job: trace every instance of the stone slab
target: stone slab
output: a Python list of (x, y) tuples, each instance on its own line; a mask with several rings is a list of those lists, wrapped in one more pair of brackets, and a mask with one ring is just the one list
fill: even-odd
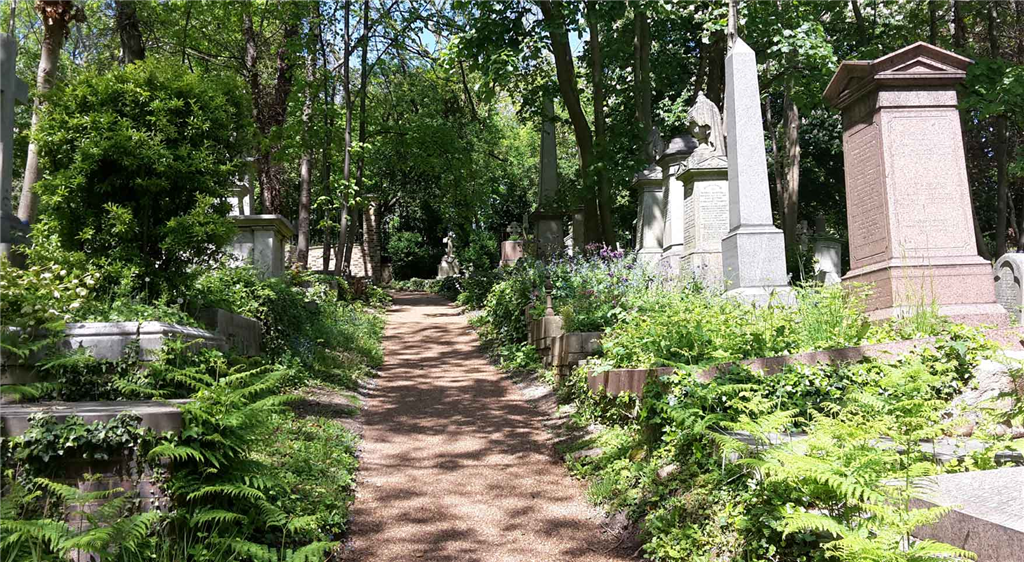
[(182, 412), (178, 406), (188, 403), (190, 400), (169, 400), (165, 401), (141, 401), (63, 402), (46, 402), (27, 404), (5, 404), (0, 415), (2, 423), (2, 436), (9, 437), (21, 435), (29, 428), (29, 416), (43, 413), (52, 415), (61, 422), (72, 416), (78, 416), (87, 424), (98, 422), (108, 422), (121, 413), (132, 412), (142, 417), (141, 426), (159, 433), (180, 431), (182, 427)]
[(259, 356), (262, 337), (262, 326), (260, 322), (254, 319), (216, 308), (202, 309), (199, 314), (199, 321), (211, 331), (225, 340), (226, 347), (243, 356)]
[[(201, 329), (161, 322), (148, 321), (144, 322), (106, 322), (70, 323), (66, 325), (64, 335), (57, 345), (58, 350), (69, 352), (84, 348), (95, 359), (107, 361), (115, 361), (123, 357), (132, 342), (139, 341), (139, 361), (149, 362), (157, 359), (166, 339), (177, 338), (187, 341), (198, 341), (197, 347), (227, 350), (227, 344), (224, 337)], [(16, 361), (4, 364), (0, 376), (0, 384), (27, 384), (38, 380), (31, 366), (43, 359), (40, 352), (20, 362)]]
[(1024, 467), (1011, 467), (992, 470), (941, 475), (923, 480), (925, 493), (921, 498), (911, 500), (910, 507), (953, 506), (953, 510), (935, 524), (919, 528), (913, 534), (916, 538), (940, 541), (976, 553), (978, 562), (1005, 562), (1024, 559)]
[(1024, 286), (1022, 282), (1024, 278), (1024, 254), (1018, 253), (1007, 253), (1000, 257), (995, 264), (994, 271), (995, 289), (997, 301), (1018, 324), (1024, 323)]
[(280, 277), (285, 271), (285, 246), (295, 234), (294, 228), (288, 219), (281, 215), (230, 215), (239, 231), (231, 246), (231, 252), (236, 259), (244, 263), (250, 263), (266, 276)]

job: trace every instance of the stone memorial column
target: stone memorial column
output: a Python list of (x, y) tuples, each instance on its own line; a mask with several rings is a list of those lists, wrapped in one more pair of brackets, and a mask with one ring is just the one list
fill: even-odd
[(532, 216), (535, 228), (535, 239), (538, 256), (546, 260), (561, 251), (564, 239), (562, 221), (563, 217), (561, 212), (554, 208), (558, 190), (557, 165), (557, 154), (554, 119), (554, 108), (552, 100), (549, 98), (544, 101), (544, 119), (541, 136), (540, 173), (538, 195), (538, 207)]
[(826, 100), (842, 111), (844, 156), (851, 269), (843, 281), (871, 284), (874, 289), (866, 305), (870, 318), (879, 319), (911, 314), (923, 307), (938, 307), (939, 313), (965, 322), (1005, 324), (1007, 316), (996, 302), (991, 264), (977, 255), (956, 88), (964, 79), (971, 60), (924, 43), (918, 43), (875, 60), (843, 62), (824, 93)]
[(651, 165), (634, 177), (633, 186), (639, 193), (636, 244), (635, 248), (639, 258), (646, 263), (653, 264), (660, 259), (663, 248), (664, 219), (663, 214), (663, 191), (661, 169), (655, 165)]
[(770, 302), (792, 302), (793, 297), (788, 280), (783, 232), (774, 226), (769, 197), (769, 187), (755, 52), (741, 39), (737, 38), (726, 59), (727, 146), (729, 198), (729, 231), (722, 241), (722, 254), (726, 294), (760, 305)]
[(657, 161), (662, 177), (662, 198), (664, 225), (662, 243), (662, 254), (659, 261), (659, 268), (670, 276), (677, 276), (680, 272), (685, 241), (685, 198), (684, 187), (678, 176), (684, 162), (697, 147), (697, 143), (688, 135), (672, 138)]
[(8, 256), (12, 264), (19, 265), (23, 262), (23, 256), (11, 252), (13, 246), (27, 242), (28, 226), (13, 213), (11, 199), (13, 175), (13, 131), (15, 104), (28, 103), (27, 84), (16, 76), (17, 41), (9, 34), (0, 34), (0, 255)]

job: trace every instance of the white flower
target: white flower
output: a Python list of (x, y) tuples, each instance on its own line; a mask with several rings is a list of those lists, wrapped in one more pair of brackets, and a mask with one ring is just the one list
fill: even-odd
[(33, 307), (30, 305), (26, 305), (22, 308), (21, 313), (24, 314), (30, 313), (33, 311)]
[(46, 273), (44, 273), (40, 276), (44, 279), (48, 279), (52, 278), (52, 274), (48, 272)]
[(60, 276), (64, 277), (68, 274), (67, 270), (63, 269), (59, 272)]
[(52, 292), (54, 298), (60, 298), (60, 293), (56, 290)]
[(71, 309), (77, 309), (82, 304), (79, 302), (74, 302), (68, 307)]
[(77, 288), (75, 292), (80, 296), (84, 296), (89, 292), (84, 288), (79, 287), (81, 288)]

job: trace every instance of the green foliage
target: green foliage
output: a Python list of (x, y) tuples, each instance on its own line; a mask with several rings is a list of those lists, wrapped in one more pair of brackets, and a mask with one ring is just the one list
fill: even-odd
[(494, 285), (484, 302), (484, 322), (488, 325), (484, 335), (502, 344), (526, 342), (527, 334), (526, 310), (538, 297), (535, 287), (539, 286), (537, 272), (522, 259), (516, 265), (510, 268), (503, 268), (504, 280)]
[(238, 173), (249, 144), (248, 109), (236, 83), (226, 78), (194, 75), (178, 66), (148, 61), (103, 73), (86, 73), (76, 80), (55, 87), (36, 133), (43, 179), (35, 186), (43, 201), (37, 236), (55, 235), (65, 249), (81, 252), (104, 265), (108, 283), (127, 285), (134, 291), (175, 292), (187, 283), (195, 266), (206, 264), (232, 239), (233, 226), (225, 217), (229, 209), (225, 199), (229, 184)]
[(387, 245), (387, 253), (391, 260), (393, 276), (397, 280), (405, 280), (412, 279), (418, 276), (427, 275), (436, 269), (436, 252), (432, 252), (425, 243), (421, 234), (407, 231), (400, 231), (390, 233)]
[[(287, 278), (262, 278), (254, 268), (244, 267), (220, 267), (212, 270), (199, 278), (189, 297), (198, 307), (218, 307), (259, 320), (263, 327), (263, 351), (274, 361), (293, 364), (317, 377), (344, 385), (352, 385), (366, 366), (379, 366), (383, 359), (379, 343), (383, 328), (383, 320), (378, 314), (364, 310), (360, 304), (343, 302), (338, 299), (338, 291), (333, 290), (323, 278), (306, 276), (297, 287)], [(366, 292), (367, 298), (381, 306), (388, 295), (376, 288)]]

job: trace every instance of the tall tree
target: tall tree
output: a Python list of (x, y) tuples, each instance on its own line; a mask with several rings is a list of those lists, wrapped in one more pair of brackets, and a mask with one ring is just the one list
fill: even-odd
[(605, 170), (606, 155), (605, 150), (608, 144), (605, 114), (604, 74), (600, 19), (596, 0), (588, 0), (585, 5), (585, 12), (590, 38), (591, 75), (594, 122), (595, 151), (599, 164), (594, 171), (594, 176), (597, 183), (601, 228), (604, 235), (604, 242), (609, 245), (615, 245), (615, 238), (611, 212), (611, 192), (608, 174)]
[(312, 198), (312, 146), (310, 140), (310, 121), (316, 96), (315, 73), (317, 65), (317, 47), (312, 43), (307, 49), (304, 98), (302, 114), (302, 156), (300, 162), (300, 190), (298, 208), (296, 257), (296, 267), (302, 270), (308, 269), (308, 259), (310, 240), (310, 218)]
[(634, 75), (637, 119), (642, 125), (641, 135), (642, 142), (648, 143), (653, 125), (651, 79), (650, 75), (651, 35), (650, 24), (646, 10), (642, 2), (636, 2), (634, 8)]
[[(351, 0), (345, 0), (344, 9), (344, 29), (343, 68), (342, 85), (345, 108), (344, 148), (343, 163), (343, 186), (341, 196), (341, 204), (339, 214), (339, 237), (338, 241), (339, 255), (335, 270), (336, 275), (341, 276), (343, 269), (344, 254), (346, 247), (346, 239), (348, 231), (349, 198), (351, 170), (351, 157), (352, 103), (350, 73), (350, 59), (352, 51), (351, 20)], [(374, 275), (380, 274), (375, 270)]]
[(140, 22), (134, 2), (126, 0), (115, 0), (115, 25), (119, 40), (120, 48), (119, 61), (121, 65), (127, 65), (145, 58), (145, 48), (142, 35)]
[[(1009, 179), (1008, 172), (1008, 122), (1007, 117), (1003, 112), (995, 116), (995, 154), (997, 174), (997, 213), (996, 236), (996, 249), (995, 256), (998, 257), (1006, 253), (1007, 241), (1007, 206)], [(997, 60), (1000, 56), (1000, 46), (998, 28), (997, 2), (989, 2), (988, 7), (988, 14), (987, 31), (990, 57)]]
[[(70, 0), (45, 1), (37, 0), (34, 7), (41, 17), (43, 25), (43, 34), (36, 83), (36, 92), (32, 116), (32, 130), (37, 128), (41, 118), (41, 111), (45, 94), (50, 90), (57, 75), (61, 50), (72, 22), (83, 22), (85, 18), (84, 12)], [(38, 149), (35, 142), (29, 142), (22, 189), (18, 212), (19, 219), (28, 223), (34, 222), (38, 211), (38, 196), (32, 188), (39, 179), (38, 156)]]

